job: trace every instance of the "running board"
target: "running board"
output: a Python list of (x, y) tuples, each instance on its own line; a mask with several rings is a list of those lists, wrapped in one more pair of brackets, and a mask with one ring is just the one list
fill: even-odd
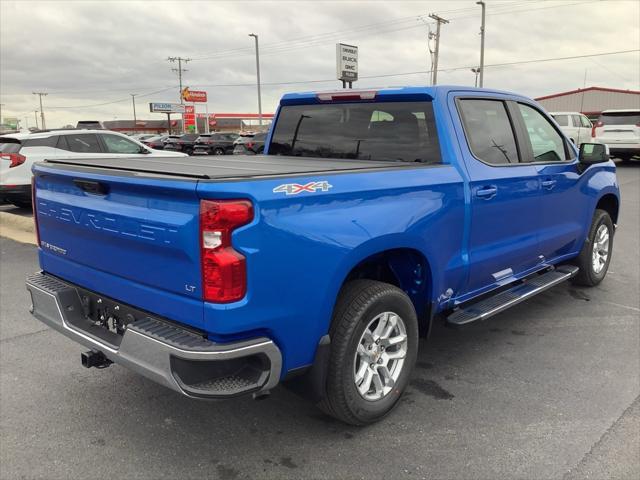
[(455, 311), (446, 318), (446, 323), (452, 326), (462, 326), (477, 321), (484, 320), (526, 300), (560, 283), (569, 279), (578, 273), (578, 267), (570, 265), (561, 265), (555, 269), (536, 276), (527, 280), (523, 283), (518, 284), (509, 289), (470, 305), (461, 308)]

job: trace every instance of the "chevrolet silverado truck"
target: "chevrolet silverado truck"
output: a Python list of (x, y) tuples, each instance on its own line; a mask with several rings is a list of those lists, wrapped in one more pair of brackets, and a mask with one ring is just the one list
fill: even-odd
[(80, 356), (85, 367), (105, 367), (116, 362), (189, 397), (216, 400), (244, 394), (263, 396), (281, 382), (301, 386), (326, 413), (353, 425), (373, 423), (391, 411), (407, 386), (418, 352), (419, 336), (427, 337), (435, 320), (456, 327), (483, 320), (566, 280), (591, 287), (603, 280), (609, 267), (620, 201), (615, 168), (604, 145), (583, 143), (578, 150), (537, 103), (523, 96), (491, 90), (440, 86), (286, 94), (281, 100), (262, 156), (166, 158), (53, 159), (35, 164), (33, 190), (40, 270), (26, 279), (34, 316), (90, 350)]

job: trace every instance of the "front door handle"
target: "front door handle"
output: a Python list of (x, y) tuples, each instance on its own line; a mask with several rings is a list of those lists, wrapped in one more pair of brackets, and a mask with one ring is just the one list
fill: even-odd
[(542, 187), (548, 190), (552, 190), (555, 186), (557, 181), (549, 179), (541, 182)]
[(497, 193), (497, 187), (493, 186), (485, 186), (476, 190), (476, 196), (487, 200), (494, 197)]

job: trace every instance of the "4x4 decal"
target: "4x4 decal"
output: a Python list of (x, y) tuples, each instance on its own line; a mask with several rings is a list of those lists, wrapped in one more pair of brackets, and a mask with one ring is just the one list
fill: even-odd
[(280, 185), (272, 190), (275, 193), (284, 193), (287, 195), (294, 195), (298, 194), (302, 192), (307, 192), (314, 193), (317, 191), (327, 192), (333, 186), (327, 182), (329, 181), (317, 181), (313, 182), (310, 182), (306, 184), (297, 184), (293, 183)]

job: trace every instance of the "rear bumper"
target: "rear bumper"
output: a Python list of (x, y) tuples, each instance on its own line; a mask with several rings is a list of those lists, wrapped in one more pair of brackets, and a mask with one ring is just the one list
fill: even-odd
[(279, 349), (269, 338), (263, 337), (223, 344), (214, 343), (200, 335), (177, 325), (146, 314), (129, 323), (118, 344), (99, 337), (103, 327), (97, 327), (85, 316), (78, 289), (73, 285), (45, 273), (37, 273), (27, 277), (26, 286), (31, 295), (32, 302), (31, 313), (44, 323), (77, 342), (93, 350), (98, 351), (114, 363), (118, 363), (186, 396), (200, 398), (225, 398), (268, 390), (274, 387), (279, 381), (282, 365), (282, 357)]
[(27, 184), (25, 185), (0, 185), (0, 198), (17, 198), (23, 200), (31, 200), (31, 184)]

